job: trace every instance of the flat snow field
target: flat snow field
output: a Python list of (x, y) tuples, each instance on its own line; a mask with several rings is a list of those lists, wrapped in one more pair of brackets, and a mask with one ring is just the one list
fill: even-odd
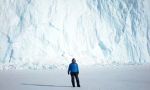
[(84, 67), (80, 68), (80, 73), (79, 75), (81, 86), (80, 88), (78, 87), (73, 88), (71, 85), (70, 77), (67, 73), (67, 69), (60, 70), (56, 69), (50, 70), (14, 70), (0, 71), (0, 90), (150, 90), (150, 65), (134, 65), (114, 66), (95, 66), (97, 65), (89, 67)]

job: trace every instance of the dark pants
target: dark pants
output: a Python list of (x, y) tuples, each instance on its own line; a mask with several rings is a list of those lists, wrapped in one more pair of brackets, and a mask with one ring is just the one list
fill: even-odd
[(76, 72), (71, 72), (71, 78), (72, 86), (75, 87), (75, 82), (74, 77), (76, 79), (77, 87), (80, 87), (80, 84), (78, 74), (80, 73)]

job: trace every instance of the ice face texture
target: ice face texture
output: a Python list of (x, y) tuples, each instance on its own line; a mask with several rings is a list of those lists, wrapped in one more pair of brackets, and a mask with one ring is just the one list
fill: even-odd
[(79, 63), (84, 65), (101, 64), (138, 64), (150, 62), (150, 30), (149, 7), (149, 0), (85, 0), (1, 0), (0, 3), (0, 62), (2, 65), (11, 64), (18, 68), (35, 67), (40, 66), (38, 67), (46, 68), (46, 65), (51, 65), (56, 67), (58, 66), (67, 65), (73, 57), (76, 58)]

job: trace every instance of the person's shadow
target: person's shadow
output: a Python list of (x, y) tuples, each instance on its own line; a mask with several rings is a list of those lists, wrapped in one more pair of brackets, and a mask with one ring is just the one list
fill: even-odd
[(52, 87), (70, 87), (72, 86), (68, 86), (58, 85), (49, 85), (41, 84), (37, 84), (25, 83), (21, 83), (21, 85), (34, 86), (39, 86)]

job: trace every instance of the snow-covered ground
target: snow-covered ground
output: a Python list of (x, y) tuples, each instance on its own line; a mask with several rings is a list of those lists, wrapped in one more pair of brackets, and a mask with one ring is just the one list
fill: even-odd
[(39, 70), (35, 71), (29, 70), (14, 70), (4, 71), (0, 71), (0, 90), (150, 90), (150, 65), (125, 65), (123, 66), (96, 66), (84, 67), (80, 68), (80, 73), (79, 77), (80, 77), (81, 86), (80, 88), (76, 87), (75, 88), (71, 87), (70, 76), (67, 75), (67, 69), (60, 70), (56, 69), (50, 70)]

